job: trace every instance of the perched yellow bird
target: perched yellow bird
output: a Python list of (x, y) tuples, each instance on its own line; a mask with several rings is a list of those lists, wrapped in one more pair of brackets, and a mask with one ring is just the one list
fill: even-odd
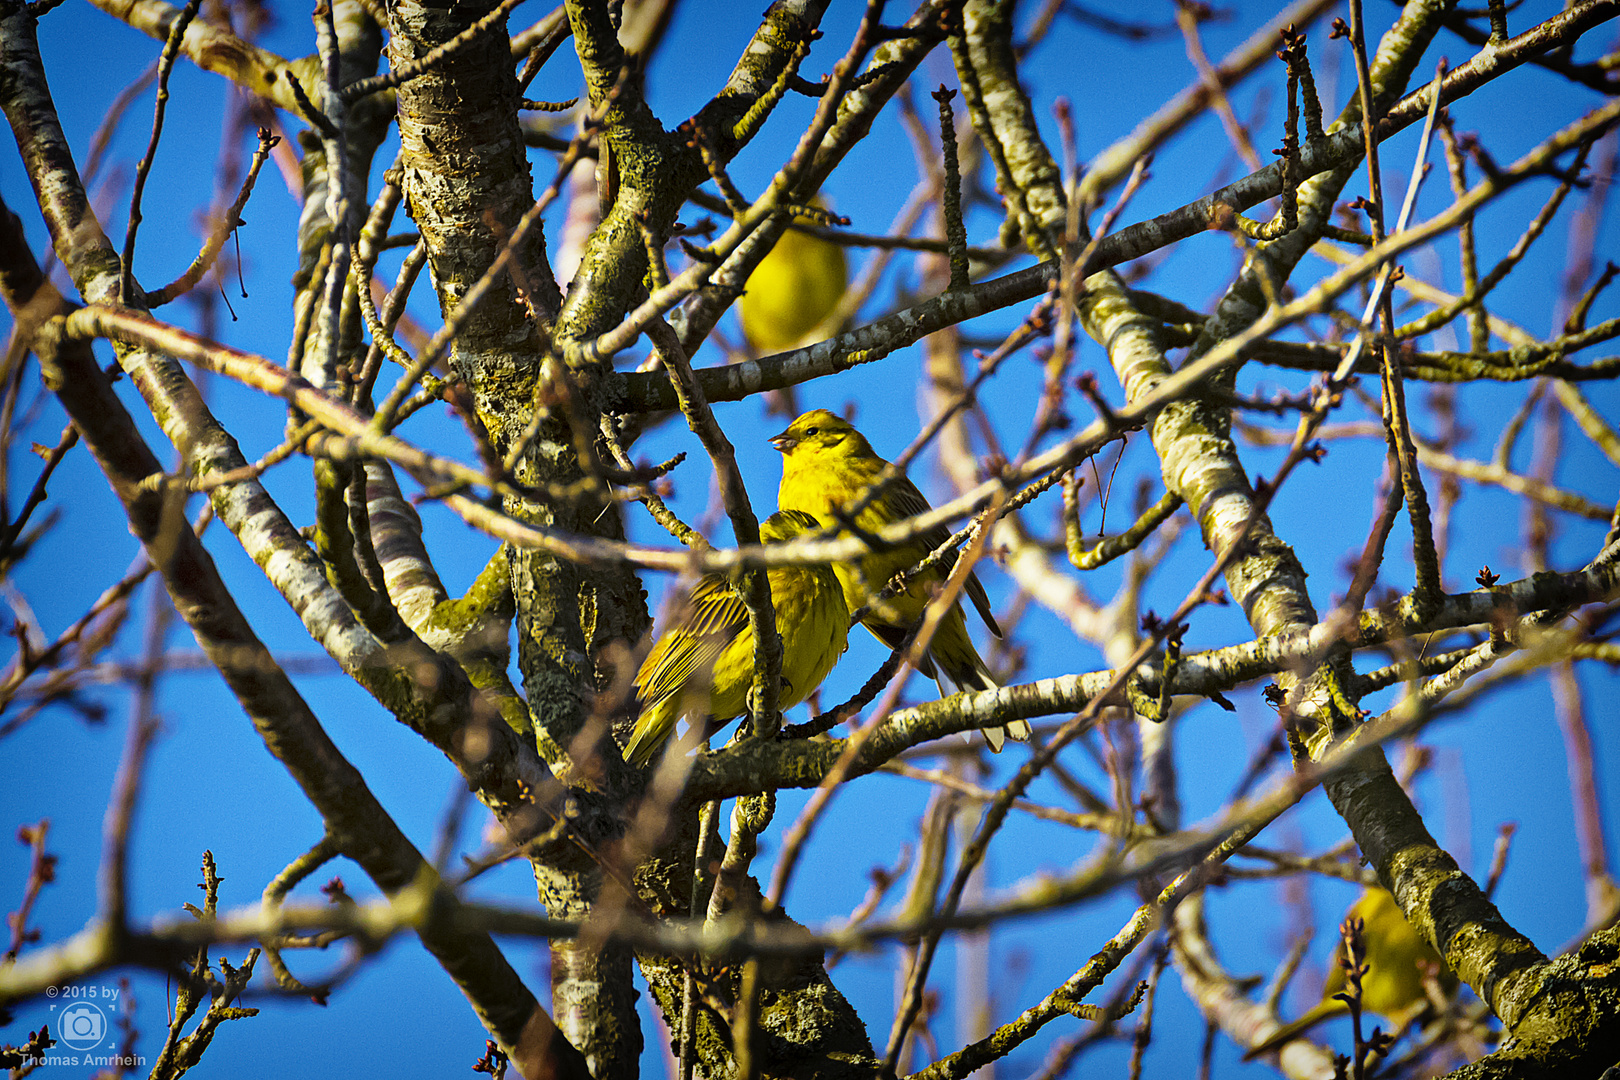
[[(750, 274), (738, 305), (743, 333), (755, 352), (762, 355), (783, 352), (832, 334), (838, 327), (830, 324), (849, 281), (843, 246), (795, 229), (788, 229)], [(795, 219), (800, 224), (814, 224), (808, 217), (801, 215)]]
[[(755, 640), (744, 601), (725, 575), (704, 575), (692, 590), (690, 610), (678, 624), (665, 629), (642, 665), (634, 681), (642, 708), (624, 752), (625, 760), (638, 767), (646, 764), (669, 737), (678, 718), (685, 716), (695, 722), (724, 722), (745, 714), (752, 681)], [(804, 700), (825, 678), (847, 646), (849, 616), (837, 578), (827, 566), (787, 566), (768, 569), (777, 629), (783, 644), (779, 708), (784, 711)], [(759, 525), (762, 543), (782, 543), (820, 529), (814, 516), (787, 510), (774, 514)]]
[[(1382, 888), (1367, 888), (1346, 915), (1362, 920), (1367, 972), (1362, 978), (1362, 1010), (1378, 1014), (1397, 1027), (1421, 1012), (1430, 1004), (1423, 986), (1424, 968), (1431, 965), (1439, 970), (1441, 986), (1449, 992), (1457, 983), (1438, 954), (1406, 920), (1393, 894)], [(1322, 1001), (1245, 1053), (1246, 1061), (1295, 1039), (1322, 1020), (1348, 1013), (1348, 1005), (1334, 996), (1347, 989), (1347, 973), (1339, 959), (1345, 955), (1342, 939), (1335, 951), (1335, 961), (1325, 983)]]
[[(855, 503), (888, 465), (852, 425), (825, 409), (803, 413), (783, 432), (769, 440), (783, 455), (783, 472), (778, 501), (782, 509), (809, 512), (828, 527), (839, 524), (833, 510)], [(967, 691), (997, 686), (969, 636), (959, 601), (942, 618), (918, 670), (937, 680), (945, 693), (944, 678)], [(950, 536), (942, 525), (910, 543), (862, 556), (858, 573), (853, 564), (834, 565), (848, 609), (853, 613), (896, 574), (915, 565)], [(906, 592), (887, 602), (893, 610), (888, 619), (874, 610), (862, 621), (890, 649), (898, 646), (922, 616), (936, 586), (948, 576), (935, 567), (911, 580)], [(896, 479), (854, 520), (858, 528), (871, 531), (927, 511), (930, 505), (915, 485), (903, 476)], [(981, 582), (970, 573), (964, 590), (993, 634), (1001, 635)], [(1017, 721), (1004, 728), (983, 729), (990, 748), (999, 752), (1007, 734), (1022, 740), (1031, 734), (1027, 721)]]

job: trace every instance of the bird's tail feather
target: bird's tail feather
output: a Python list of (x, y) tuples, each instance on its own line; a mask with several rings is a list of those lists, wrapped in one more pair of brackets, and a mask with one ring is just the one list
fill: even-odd
[[(936, 682), (943, 697), (957, 690), (974, 691), (994, 689), (999, 686), (968, 636), (961, 606), (957, 606), (941, 621), (929, 650), (915, 666), (918, 671)], [(992, 752), (1001, 752), (1007, 736), (1022, 741), (1031, 737), (1031, 727), (1027, 721), (1017, 720), (1006, 725), (980, 729)], [(871, 632), (892, 649), (899, 648), (909, 635), (911, 628), (869, 621), (865, 624)]]
[(623, 752), (624, 759), (632, 766), (638, 768), (644, 767), (664, 744), (673, 730), (679, 715), (681, 694), (677, 692), (669, 695), (645, 708), (636, 721), (631, 737)]
[[(964, 618), (959, 606), (944, 621), (935, 637), (930, 653), (941, 673), (936, 679), (943, 693), (948, 693), (945, 684), (946, 678), (960, 691), (976, 691), (996, 689), (999, 685), (978, 653), (966, 631)], [(981, 732), (992, 752), (1000, 753), (1008, 736), (1020, 741), (1027, 740), (1031, 734), (1029, 722), (1019, 719), (1002, 726), (981, 728)]]

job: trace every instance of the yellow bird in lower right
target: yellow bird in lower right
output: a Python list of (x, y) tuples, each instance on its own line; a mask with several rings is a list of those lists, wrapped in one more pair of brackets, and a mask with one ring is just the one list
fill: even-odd
[[(1362, 1008), (1383, 1017), (1397, 1027), (1429, 1007), (1429, 1000), (1423, 985), (1425, 969), (1431, 966), (1439, 971), (1441, 987), (1449, 993), (1458, 982), (1435, 950), (1409, 924), (1393, 895), (1383, 888), (1367, 888), (1346, 915), (1362, 920), (1368, 972), (1362, 977)], [(1343, 963), (1344, 949), (1342, 939), (1335, 951), (1335, 962), (1325, 982), (1322, 1001), (1244, 1053), (1245, 1062), (1294, 1040), (1322, 1020), (1348, 1013), (1348, 1004), (1334, 996), (1346, 990), (1347, 976)]]

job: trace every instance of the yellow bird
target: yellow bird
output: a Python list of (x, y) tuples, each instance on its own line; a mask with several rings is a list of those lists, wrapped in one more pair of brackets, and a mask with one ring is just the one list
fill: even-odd
[[(783, 473), (778, 500), (782, 509), (809, 512), (828, 527), (839, 524), (833, 510), (856, 503), (887, 464), (851, 424), (823, 408), (800, 415), (785, 431), (769, 440), (783, 455)], [(944, 678), (964, 690), (990, 689), (997, 685), (970, 639), (959, 601), (942, 618), (918, 669), (944, 686)], [(834, 566), (848, 608), (853, 613), (898, 572), (911, 568), (949, 537), (944, 527), (939, 525), (915, 541), (863, 556), (858, 569), (849, 563)], [(914, 577), (905, 593), (887, 602), (892, 609), (888, 619), (874, 610), (862, 621), (890, 649), (897, 647), (922, 616), (936, 586), (948, 576), (936, 568)], [(902, 475), (854, 519), (858, 528), (869, 532), (927, 511), (930, 505), (915, 485)], [(964, 590), (994, 635), (1001, 636), (982, 584), (970, 573)], [(999, 752), (1007, 734), (1022, 740), (1031, 734), (1027, 721), (1016, 721), (1003, 728), (983, 729), (990, 748)]]
[[(1406, 920), (1393, 894), (1382, 888), (1367, 888), (1346, 915), (1362, 920), (1368, 970), (1362, 979), (1362, 1010), (1378, 1014), (1396, 1028), (1423, 1011), (1430, 1004), (1423, 985), (1424, 969), (1431, 965), (1439, 970), (1441, 986), (1449, 992), (1457, 983), (1438, 954)], [(1348, 1005), (1334, 996), (1346, 990), (1348, 974), (1338, 959), (1345, 955), (1342, 940), (1335, 951), (1335, 962), (1326, 980), (1321, 1002), (1246, 1052), (1243, 1060), (1249, 1060), (1301, 1036), (1320, 1021), (1348, 1013)]]
[[(849, 278), (843, 246), (795, 229), (788, 229), (750, 274), (738, 305), (743, 334), (758, 355), (783, 352), (833, 334), (838, 327), (832, 323)], [(815, 223), (802, 214), (795, 219), (800, 224)]]
[[(634, 766), (644, 766), (668, 739), (678, 718), (723, 723), (744, 714), (753, 680), (754, 637), (743, 600), (726, 575), (707, 574), (693, 588), (690, 609), (678, 624), (665, 629), (642, 665), (634, 681), (642, 707), (623, 757)], [(846, 648), (849, 616), (837, 578), (828, 566), (776, 566), (767, 571), (783, 652), (778, 706), (782, 712), (804, 700), (822, 682)], [(766, 519), (759, 527), (763, 544), (783, 543), (820, 529), (817, 520), (808, 514), (784, 510)]]

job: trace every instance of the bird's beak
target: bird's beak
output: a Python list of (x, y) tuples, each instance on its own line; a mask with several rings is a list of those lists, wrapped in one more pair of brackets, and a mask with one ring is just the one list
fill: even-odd
[(772, 437), (768, 441), (780, 452), (785, 453), (792, 449), (796, 445), (798, 440), (791, 436), (790, 432), (784, 431), (784, 432)]

